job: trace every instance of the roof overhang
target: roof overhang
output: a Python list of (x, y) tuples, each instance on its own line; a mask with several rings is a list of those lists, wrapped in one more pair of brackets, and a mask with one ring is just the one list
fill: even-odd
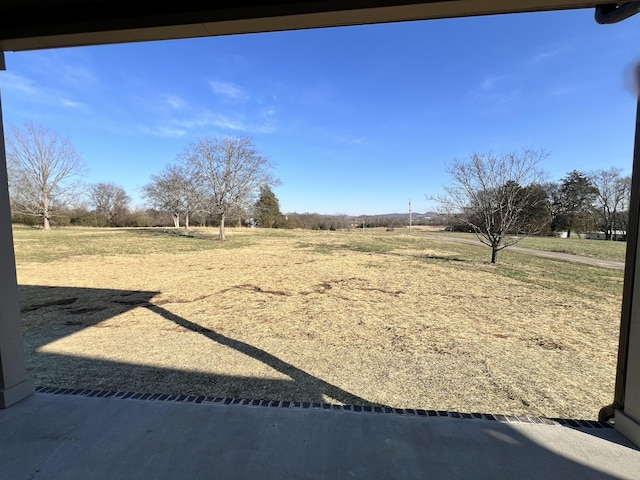
[[(0, 51), (14, 51), (199, 37), (326, 27), (513, 13), (590, 8), (594, 8), (603, 1), (557, 0), (425, 0), (420, 1), (356, 0), (329, 1), (307, 0), (273, 0), (266, 2), (251, 0), (224, 0), (204, 2), (193, 0), (162, 2), (110, 0), (0, 0)], [(610, 9), (628, 2), (607, 2)]]

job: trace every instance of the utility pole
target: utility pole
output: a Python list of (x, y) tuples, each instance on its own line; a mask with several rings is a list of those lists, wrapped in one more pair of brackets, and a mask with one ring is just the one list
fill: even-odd
[(411, 202), (411, 198), (409, 201), (409, 234), (411, 234), (412, 224), (412, 215)]

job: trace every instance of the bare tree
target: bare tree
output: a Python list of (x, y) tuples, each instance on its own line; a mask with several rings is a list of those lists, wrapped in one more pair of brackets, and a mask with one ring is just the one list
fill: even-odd
[(181, 160), (189, 167), (194, 174), (208, 211), (211, 215), (217, 215), (219, 219), (219, 237), (222, 241), (226, 240), (225, 231), (225, 220), (237, 207), (255, 198), (261, 186), (277, 184), (277, 180), (271, 174), (272, 164), (258, 152), (251, 139), (244, 137), (235, 137), (213, 138), (207, 137), (189, 146), (180, 156)]
[(616, 237), (615, 231), (623, 226), (620, 221), (620, 214), (626, 210), (629, 201), (630, 193), (630, 177), (625, 177), (621, 176), (622, 169), (613, 167), (608, 170), (596, 170), (589, 175), (590, 182), (597, 188), (596, 199), (596, 207), (602, 219), (604, 226), (606, 239), (614, 240)]
[(616, 220), (619, 229), (627, 233), (628, 231), (629, 212), (631, 196), (631, 176), (626, 176), (621, 178), (619, 187), (622, 194), (622, 200), (617, 211)]
[(151, 176), (151, 182), (143, 187), (144, 195), (154, 208), (170, 213), (173, 219), (175, 228), (180, 227), (180, 216), (184, 214), (185, 220), (185, 227), (189, 229), (189, 201), (190, 197), (189, 192), (194, 190), (192, 181), (186, 169), (179, 165), (175, 165), (171, 164), (166, 166), (164, 170), (158, 175)]
[(541, 228), (541, 223), (530, 214), (547, 201), (546, 195), (541, 195), (545, 174), (539, 167), (539, 163), (547, 156), (546, 152), (529, 149), (525, 149), (521, 151), (497, 155), (493, 154), (475, 154), (467, 161), (455, 160), (446, 168), (451, 178), (451, 184), (445, 188), (445, 195), (437, 199), (446, 212), (458, 215), (473, 231), (481, 242), (492, 248), (491, 263), (496, 263), (498, 251), (516, 243), (524, 236), (535, 233)]
[(77, 194), (79, 185), (78, 179), (84, 172), (84, 162), (69, 140), (48, 128), (29, 123), (23, 129), (12, 127), (7, 138), (7, 151), (8, 169), (10, 176), (10, 189), (12, 208), (21, 213), (42, 217), (44, 230), (50, 230), (51, 219), (57, 208), (68, 204)]
[(118, 218), (124, 218), (128, 210), (128, 206), (131, 200), (130, 197), (123, 188), (113, 183), (99, 183), (93, 184), (89, 187), (89, 195), (91, 203), (95, 209), (96, 213), (104, 218), (107, 224), (112, 225), (116, 224)]

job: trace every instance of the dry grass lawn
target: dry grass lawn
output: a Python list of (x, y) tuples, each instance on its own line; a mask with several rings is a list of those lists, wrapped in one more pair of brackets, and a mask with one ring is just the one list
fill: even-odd
[[(230, 241), (223, 246), (208, 237), (215, 232), (199, 231), (193, 239), (149, 231), (71, 230), (47, 233), (16, 228), (15, 239), (29, 375), (44, 386), (340, 403), (506, 414), (595, 419), (600, 408), (613, 400), (622, 282), (622, 273), (504, 252), (497, 267), (488, 264), (489, 249), (428, 240), (398, 232), (268, 232), (257, 230), (230, 231)], [(100, 236), (100, 250), (87, 243), (91, 235)], [(58, 253), (42, 252), (59, 246)]]

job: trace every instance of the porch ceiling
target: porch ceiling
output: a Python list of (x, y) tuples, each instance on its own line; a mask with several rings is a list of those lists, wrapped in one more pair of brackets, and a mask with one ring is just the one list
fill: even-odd
[(0, 0), (0, 51), (13, 51), (171, 39), (337, 26), (511, 13), (584, 8), (592, 8), (604, 2), (581, 0), (522, 0), (507, 2), (503, 0), (424, 0), (420, 1), (362, 0), (272, 0), (265, 2), (253, 0), (220, 0), (216, 2), (203, 2), (199, 0), (183, 0), (164, 3), (132, 0)]

